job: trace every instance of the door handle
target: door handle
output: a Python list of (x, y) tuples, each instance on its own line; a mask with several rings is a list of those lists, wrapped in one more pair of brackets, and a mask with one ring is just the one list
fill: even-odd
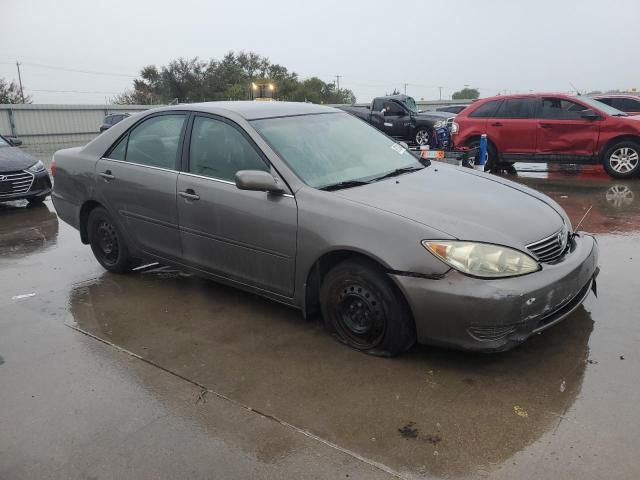
[(545, 123), (540, 123), (540, 127), (543, 128), (551, 128), (552, 126), (551, 124)]
[(499, 127), (503, 126), (503, 124), (499, 122), (495, 122), (490, 125), (494, 127)]
[(112, 174), (111, 170), (107, 170), (103, 172), (100, 172), (99, 175), (103, 178), (108, 181), (113, 179), (116, 177)]
[(191, 200), (195, 201), (200, 199), (200, 196), (196, 194), (194, 190), (189, 188), (184, 191), (179, 191), (178, 194), (182, 197)]

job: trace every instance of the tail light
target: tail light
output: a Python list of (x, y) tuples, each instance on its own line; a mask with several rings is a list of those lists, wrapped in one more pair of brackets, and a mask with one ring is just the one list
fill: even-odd
[(50, 167), (52, 177), (56, 178), (55, 177), (57, 172), (57, 167), (55, 157), (52, 157), (52, 159)]
[(450, 127), (451, 134), (457, 134), (459, 130), (459, 126), (457, 122), (453, 121), (451, 123), (451, 129)]

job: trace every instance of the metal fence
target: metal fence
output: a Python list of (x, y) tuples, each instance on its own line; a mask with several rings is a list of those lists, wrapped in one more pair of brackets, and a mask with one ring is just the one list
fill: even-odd
[(151, 108), (147, 106), (129, 105), (124, 106), (118, 105), (8, 105), (2, 104), (0, 108), (0, 134), (7, 136), (13, 136), (22, 140), (24, 150), (47, 163), (56, 150), (85, 144), (99, 134), (99, 126), (107, 113), (120, 112), (134, 113)]
[[(99, 126), (102, 122), (105, 115), (116, 112), (136, 113), (152, 107), (140, 105), (11, 105), (1, 104), (0, 109), (0, 134), (19, 138), (23, 143), (23, 149), (48, 164), (54, 152), (60, 149), (83, 145), (99, 134)], [(467, 100), (461, 101), (437, 100), (435, 101), (417, 101), (418, 108), (425, 110), (434, 110), (439, 107), (457, 104), (467, 104), (471, 102)]]

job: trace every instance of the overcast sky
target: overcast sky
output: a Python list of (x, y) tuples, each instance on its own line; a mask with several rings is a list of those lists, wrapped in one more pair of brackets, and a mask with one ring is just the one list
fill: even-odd
[[(56, 1), (0, 0), (0, 78), (17, 79), (15, 60), (22, 62), (23, 85), (36, 103), (101, 103), (130, 86), (133, 78), (145, 64), (162, 65), (178, 57), (220, 58), (229, 50), (255, 51), (303, 76), (317, 76), (328, 82), (341, 75), (340, 85), (353, 90), (359, 102), (407, 85), (407, 93), (417, 98), (438, 99), (441, 85), (443, 98), (466, 85), (479, 88), (483, 97), (502, 91), (569, 91), (571, 83), (584, 90), (640, 88), (640, 0), (534, 0), (528, 1), (504, 0), (370, 1), (330, 0), (313, 1), (281, 0), (203, 1), (181, 0), (62, 0)], [(43, 66), (118, 74), (97, 75), (47, 68)]]

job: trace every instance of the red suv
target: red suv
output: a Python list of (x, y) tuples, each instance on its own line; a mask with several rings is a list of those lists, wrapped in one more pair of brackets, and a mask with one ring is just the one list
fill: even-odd
[(640, 174), (640, 116), (634, 117), (591, 98), (556, 94), (529, 94), (486, 98), (473, 103), (455, 117), (452, 127), (453, 140), (456, 147), (472, 147), (477, 145), (481, 134), (486, 133), (489, 139), (487, 165), (491, 170), (498, 166), (509, 168), (518, 161), (551, 163), (549, 162), (592, 164), (602, 163), (608, 174), (616, 178), (628, 178)]

